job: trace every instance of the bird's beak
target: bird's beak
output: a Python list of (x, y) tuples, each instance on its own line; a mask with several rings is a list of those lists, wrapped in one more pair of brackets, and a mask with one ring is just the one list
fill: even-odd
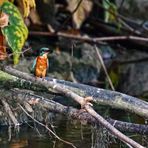
[(49, 52), (46, 52), (43, 54), (48, 55)]
[(46, 52), (51, 53), (54, 51), (51, 49), (50, 49)]

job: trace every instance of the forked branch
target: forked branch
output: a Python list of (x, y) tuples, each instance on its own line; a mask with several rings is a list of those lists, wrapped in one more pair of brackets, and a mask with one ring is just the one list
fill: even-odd
[(129, 145), (135, 148), (144, 148), (143, 146), (126, 136), (118, 130), (108, 122), (101, 116), (96, 112), (93, 109), (87, 102), (86, 104), (85, 98), (82, 97), (70, 90), (66, 88), (65, 88), (59, 84), (54, 81), (44, 81), (41, 79), (37, 79), (37, 80), (33, 77), (32, 76), (22, 72), (16, 70), (10, 67), (5, 67), (4, 70), (9, 73), (18, 77), (28, 80), (37, 84), (40, 85), (44, 86), (44, 87), (52, 89), (56, 91), (61, 94), (73, 99), (74, 100), (82, 106), (83, 106), (85, 110), (97, 120), (107, 129), (114, 135), (119, 139), (125, 143), (125, 144), (129, 146)]

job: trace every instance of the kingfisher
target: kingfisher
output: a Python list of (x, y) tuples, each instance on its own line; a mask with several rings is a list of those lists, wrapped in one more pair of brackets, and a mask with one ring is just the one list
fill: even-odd
[(46, 75), (48, 67), (48, 53), (52, 52), (51, 51), (51, 49), (44, 47), (42, 48), (41, 48), (39, 52), (40, 52), (39, 55), (40, 56), (37, 56), (33, 63), (32, 70), (33, 70), (36, 77), (39, 77), (44, 79)]

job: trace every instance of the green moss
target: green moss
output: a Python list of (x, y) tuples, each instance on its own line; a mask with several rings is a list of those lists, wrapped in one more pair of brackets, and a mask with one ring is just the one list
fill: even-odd
[(11, 75), (0, 70), (0, 81), (5, 81), (12, 80), (13, 76), (11, 76)]

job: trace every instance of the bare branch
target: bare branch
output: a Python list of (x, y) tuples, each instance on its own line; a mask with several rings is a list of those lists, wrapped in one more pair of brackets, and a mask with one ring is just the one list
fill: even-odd
[(127, 145), (133, 146), (135, 148), (145, 148), (133, 140), (126, 136), (118, 130), (108, 122), (101, 116), (96, 112), (93, 109), (89, 104), (91, 104), (86, 102), (85, 98), (82, 97), (72, 91), (65, 88), (54, 81), (42, 81), (42, 79), (39, 79), (37, 80), (31, 76), (18, 71), (13, 69), (14, 68), (8, 67), (4, 69), (6, 70), (5, 71), (17, 76), (31, 81), (36, 83), (37, 84), (41, 84), (39, 85), (46, 86), (48, 88), (54, 89), (56, 91), (66, 96), (71, 98), (81, 105), (82, 106), (84, 106), (84, 109), (95, 118), (100, 123), (114, 135), (122, 141)]
[[(113, 108), (125, 110), (138, 115), (147, 119), (148, 119), (148, 102), (142, 100), (125, 94), (119, 92), (107, 90), (86, 85), (78, 83), (74, 83), (67, 81), (55, 79), (48, 77), (47, 76), (48, 83), (49, 81), (53, 82), (54, 81), (60, 85), (62, 85), (63, 88), (67, 88), (83, 97), (92, 96), (93, 98), (93, 102), (97, 103), (98, 104), (105, 105), (109, 106)], [(36, 81), (35, 82), (35, 78), (33, 77), (30, 78), (30, 75), (21, 72), (16, 70), (9, 67), (4, 68), (7, 72), (13, 74), (11, 75), (10, 75), (1, 71), (0, 70), (0, 75), (1, 79), (4, 79), (4, 83), (2, 80), (3, 85), (5, 85), (5, 87), (12, 86), (10, 87), (15, 87), (25, 89), (27, 85), (27, 87), (28, 89), (36, 91), (46, 91), (47, 93), (47, 90), (43, 81), (41, 81), (42, 85)], [(50, 89), (50, 92), (55, 93), (57, 92), (53, 89)], [(22, 79), (18, 79), (18, 76), (21, 78), (23, 78)], [(11, 76), (13, 75), (17, 76), (17, 77)], [(24, 77), (26, 80), (23, 79)], [(35, 84), (36, 82), (37, 84), (37, 85)], [(28, 77), (29, 75), (29, 79)]]
[(129, 35), (125, 36), (116, 36), (102, 37), (92, 38), (88, 37), (69, 34), (61, 32), (55, 33), (46, 32), (34, 31), (30, 31), (30, 35), (36, 35), (51, 36), (57, 36), (71, 39), (78, 40), (82, 42), (98, 43), (101, 43), (101, 41), (108, 41), (123, 40), (128, 40), (139, 41), (148, 42), (148, 38), (136, 36)]
[(1, 99), (1, 101), (4, 107), (6, 112), (9, 116), (16, 128), (20, 125), (12, 111), (8, 103), (3, 99)]
[(112, 82), (107, 70), (101, 55), (99, 51), (99, 50), (95, 44), (94, 48), (96, 52), (100, 62), (103, 68), (105, 74), (109, 83), (112, 90), (115, 91), (115, 89)]
[[(37, 95), (33, 94), (32, 93), (25, 90), (16, 89), (12, 89), (13, 95), (20, 103), (23, 102), (28, 102), (28, 103), (32, 101), (32, 97), (35, 100), (39, 100), (34, 102), (37, 102), (36, 105), (49, 111), (55, 112), (61, 114), (63, 114), (69, 117), (77, 119), (83, 122), (83, 121), (87, 121), (85, 123), (91, 124), (92, 125), (97, 124), (99, 127), (100, 125), (98, 121), (88, 113), (86, 112), (81, 112), (81, 114), (80, 115), (79, 110), (70, 106), (65, 106), (59, 103), (49, 99), (42, 96)], [(120, 131), (127, 132), (142, 134), (148, 134), (148, 127), (147, 125), (137, 124), (126, 122), (121, 121), (117, 120), (114, 120), (110, 118), (109, 119), (105, 119), (109, 122), (116, 128), (120, 130)]]
[(72, 146), (74, 148), (76, 148), (73, 144), (69, 142), (62, 139), (58, 136), (48, 127), (42, 123), (37, 120), (29, 114), (28, 113), (18, 102), (19, 107), (23, 110), (25, 114), (29, 117), (35, 122), (44, 127), (56, 138), (60, 141)]

